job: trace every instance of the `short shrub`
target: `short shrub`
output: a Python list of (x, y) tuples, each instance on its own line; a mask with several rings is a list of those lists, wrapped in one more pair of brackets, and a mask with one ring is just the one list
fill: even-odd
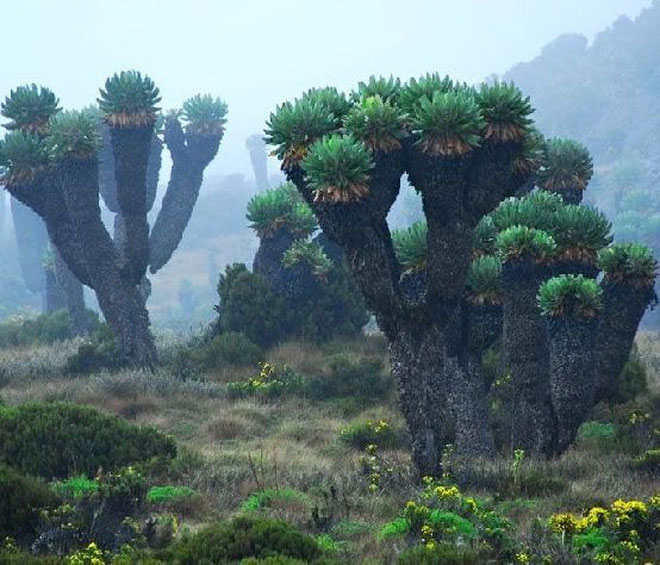
[(74, 474), (95, 475), (99, 468), (107, 471), (130, 464), (149, 460), (155, 457), (172, 458), (176, 453), (176, 446), (173, 440), (154, 429), (132, 425), (118, 417), (106, 415), (89, 407), (63, 403), (30, 403), (15, 407), (0, 408), (0, 462), (7, 462), (27, 473), (48, 478), (66, 478)]
[(238, 561), (247, 558), (276, 558), (282, 556), (309, 562), (320, 556), (322, 552), (314, 538), (301, 532), (294, 527), (282, 521), (248, 517), (239, 517), (230, 521), (222, 522), (202, 528), (193, 535), (185, 536), (170, 552), (166, 560), (184, 565), (192, 565), (202, 563), (222, 563)]
[(264, 360), (264, 354), (262, 349), (241, 333), (233, 332), (226, 332), (215, 337), (194, 353), (194, 357), (202, 368), (207, 370), (219, 368), (229, 365), (240, 366), (255, 366), (260, 362)]
[(0, 539), (11, 537), (21, 540), (31, 539), (40, 523), (40, 510), (58, 505), (59, 497), (49, 489), (45, 483), (37, 479), (27, 476), (22, 472), (0, 464)]
[(305, 493), (292, 488), (280, 488), (278, 489), (267, 489), (253, 493), (241, 505), (241, 511), (246, 512), (252, 512), (273, 506), (280, 502), (287, 504), (292, 503), (303, 506), (311, 507), (313, 502), (311, 497)]
[(239, 397), (253, 395), (268, 397), (276, 397), (287, 393), (292, 394), (297, 394), (304, 393), (307, 387), (306, 380), (295, 373), (287, 366), (280, 367), (267, 363), (261, 363), (259, 372), (256, 376), (245, 381), (227, 382), (227, 390), (231, 397)]
[(439, 543), (441, 544), (418, 545), (405, 550), (399, 554), (397, 563), (400, 565), (464, 565), (476, 563), (494, 562), (492, 559), (492, 555), (485, 546), (470, 547), (458, 546), (452, 543)]
[(649, 449), (642, 455), (634, 459), (633, 466), (638, 469), (650, 471), (658, 473), (660, 470), (660, 449)]
[(329, 373), (310, 379), (308, 388), (313, 399), (322, 400), (341, 398), (351, 398), (361, 403), (383, 399), (391, 390), (391, 377), (384, 372), (382, 362), (378, 359), (363, 358), (357, 361), (353, 361), (344, 355), (337, 355), (330, 361)]
[(369, 445), (374, 445), (384, 448), (392, 448), (400, 445), (400, 437), (390, 424), (383, 420), (377, 421), (368, 420), (356, 422), (341, 430), (339, 436), (340, 441), (352, 447), (360, 449), (364, 449)]
[(627, 362), (624, 366), (617, 380), (616, 389), (613, 395), (609, 400), (619, 404), (634, 400), (638, 396), (648, 393), (648, 388), (646, 370), (644, 365), (640, 360), (635, 347), (634, 347)]
[(78, 500), (87, 497), (91, 496), (98, 492), (99, 488), (97, 481), (88, 478), (83, 475), (55, 482), (51, 483), (51, 489), (56, 493), (66, 499)]
[(108, 326), (104, 324), (95, 332), (91, 336), (86, 342), (81, 344), (77, 352), (67, 360), (66, 371), (72, 374), (87, 374), (105, 369), (114, 370), (119, 369), (122, 365), (122, 361), (118, 353), (113, 333)]
[[(62, 341), (73, 338), (74, 334), (68, 312), (64, 310), (59, 310), (41, 315), (33, 319), (20, 319), (7, 321), (0, 324), (0, 348), (27, 346), (45, 344), (51, 344), (58, 341)], [(97, 313), (87, 309), (86, 314), (88, 318), (88, 327), (95, 331), (100, 325)]]
[(201, 496), (197, 491), (190, 487), (186, 486), (180, 486), (167, 485), (163, 486), (153, 486), (147, 491), (146, 499), (148, 503), (169, 509), (182, 514), (188, 514), (201, 502)]

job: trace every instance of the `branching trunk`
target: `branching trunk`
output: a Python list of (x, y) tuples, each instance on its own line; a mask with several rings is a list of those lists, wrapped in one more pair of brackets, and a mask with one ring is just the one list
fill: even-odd
[(85, 243), (81, 248), (82, 256), (87, 266), (91, 284), (97, 295), (102, 312), (117, 338), (120, 353), (127, 364), (146, 367), (154, 367), (156, 360), (156, 351), (149, 328), (149, 321), (146, 309), (136, 286), (125, 279), (119, 269), (119, 259), (114, 245), (101, 220), (99, 204), (97, 164), (96, 160), (80, 161), (71, 160), (61, 163), (58, 170), (63, 194), (71, 221), (80, 238)]

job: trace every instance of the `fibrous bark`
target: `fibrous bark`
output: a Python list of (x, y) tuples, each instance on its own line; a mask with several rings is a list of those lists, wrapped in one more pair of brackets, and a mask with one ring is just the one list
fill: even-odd
[(55, 255), (55, 274), (59, 285), (63, 292), (67, 309), (69, 314), (73, 336), (78, 336), (87, 335), (89, 332), (89, 318), (86, 311), (83, 286), (70, 270), (55, 247), (53, 251)]
[(594, 359), (594, 342), (596, 326), (595, 320), (586, 320), (570, 315), (564, 318), (556, 318), (549, 321), (549, 344), (552, 406), (556, 417), (556, 454), (562, 454), (574, 440), (580, 425), (588, 416), (593, 404), (595, 386)]
[(550, 398), (549, 357), (546, 325), (537, 306), (537, 295), (540, 284), (551, 275), (546, 267), (535, 263), (531, 259), (521, 258), (506, 262), (503, 267), (504, 309), (503, 336), (504, 365), (511, 378), (512, 392), (510, 400), (508, 433), (512, 449), (523, 449), (530, 453), (549, 455), (553, 454), (554, 420)]
[(600, 315), (596, 332), (596, 342), (595, 369), (596, 379), (595, 402), (605, 400), (613, 395), (616, 390), (618, 378), (629, 357), (638, 326), (647, 308), (655, 299), (653, 287), (636, 287), (630, 284), (614, 282), (606, 278), (601, 284), (603, 291), (603, 311)]

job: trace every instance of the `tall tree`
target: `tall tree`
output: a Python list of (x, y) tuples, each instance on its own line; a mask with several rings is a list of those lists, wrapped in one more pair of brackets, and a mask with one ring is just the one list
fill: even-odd
[(255, 134), (250, 136), (246, 140), (246, 148), (248, 149), (255, 180), (256, 187), (258, 191), (263, 191), (269, 188), (267, 168), (267, 160), (266, 145), (262, 136)]

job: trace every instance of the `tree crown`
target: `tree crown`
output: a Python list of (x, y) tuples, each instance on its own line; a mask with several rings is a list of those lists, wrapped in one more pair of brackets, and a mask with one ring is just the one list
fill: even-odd
[(148, 76), (143, 76), (140, 72), (133, 70), (129, 71), (123, 71), (108, 78), (105, 83), (105, 88), (100, 89), (100, 96), (97, 100), (105, 120), (111, 127), (126, 128), (133, 128), (151, 126), (156, 122), (156, 115), (159, 110), (157, 106), (161, 99), (159, 90)]
[(209, 94), (198, 94), (184, 101), (181, 114), (186, 123), (186, 131), (193, 134), (216, 137), (224, 135), (224, 125), (227, 121), (226, 117), (228, 110), (227, 104), (220, 99)]
[(0, 113), (13, 121), (3, 126), (9, 130), (21, 130), (32, 134), (44, 135), (48, 130), (49, 120), (61, 110), (58, 99), (50, 89), (33, 84), (21, 86), (10, 92), (10, 94), (0, 106)]
[(395, 252), (398, 261), (405, 271), (411, 273), (417, 273), (426, 270), (428, 250), (427, 237), (428, 228), (425, 221), (419, 221), (414, 223), (408, 228), (397, 230), (392, 233), (392, 239)]
[(549, 190), (563, 190), (573, 188), (585, 190), (593, 174), (593, 161), (586, 147), (574, 140), (554, 138), (546, 141), (543, 156), (542, 165), (537, 174), (537, 182), (540, 187)]
[(282, 263), (285, 268), (292, 268), (300, 264), (306, 264), (311, 270), (315, 277), (322, 278), (329, 274), (333, 266), (332, 262), (317, 243), (309, 240), (300, 239), (293, 242), (284, 254), (282, 259)]
[(502, 283), (501, 279), (502, 265), (501, 261), (498, 257), (490, 255), (484, 255), (473, 260), (470, 266), (466, 280), (465, 286), (466, 292), (466, 298), (470, 303), (482, 305), (487, 304), (501, 304), (502, 300)]
[(635, 287), (653, 287), (657, 274), (658, 264), (651, 250), (644, 245), (636, 243), (618, 243), (601, 250), (598, 255), (598, 266), (605, 274), (605, 279), (619, 283), (628, 283)]
[(595, 317), (602, 308), (602, 290), (595, 280), (579, 275), (571, 275), (565, 274), (549, 279), (540, 286), (537, 301), (542, 315), (554, 318), (572, 316), (589, 319)]
[(52, 120), (49, 134), (45, 141), (46, 149), (50, 158), (56, 160), (69, 158), (78, 159), (90, 159), (96, 155), (100, 147), (101, 143), (96, 116), (92, 112), (84, 111), (66, 111), (58, 115)]

